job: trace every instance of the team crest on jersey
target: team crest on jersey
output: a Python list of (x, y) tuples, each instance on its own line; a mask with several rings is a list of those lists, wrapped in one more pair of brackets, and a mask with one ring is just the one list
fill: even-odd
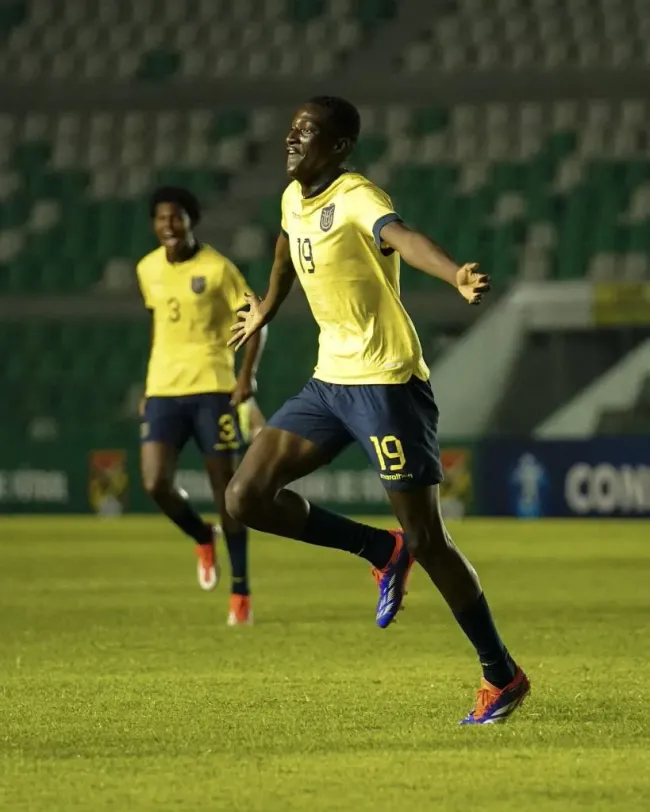
[(191, 287), (192, 291), (196, 294), (200, 294), (204, 292), (206, 288), (206, 277), (198, 277), (196, 276), (191, 278)]
[(325, 232), (329, 231), (331, 229), (333, 222), (335, 209), (335, 205), (333, 203), (323, 208), (321, 212), (320, 225), (321, 230)]

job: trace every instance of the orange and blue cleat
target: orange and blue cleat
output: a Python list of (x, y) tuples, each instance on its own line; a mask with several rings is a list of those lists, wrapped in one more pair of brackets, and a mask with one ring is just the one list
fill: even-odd
[(517, 667), (515, 675), (512, 681), (502, 689), (498, 689), (483, 678), (477, 696), (475, 707), (459, 724), (463, 725), (478, 725), (502, 723), (519, 707), (530, 691), (530, 682), (521, 668)]
[(381, 628), (387, 628), (394, 620), (401, 607), (406, 591), (406, 586), (410, 570), (414, 562), (414, 558), (409, 552), (406, 545), (403, 531), (390, 531), (395, 538), (396, 542), (395, 548), (390, 560), (384, 569), (373, 568), (372, 573), (379, 588), (379, 598), (376, 610), (376, 623)]
[(230, 610), (227, 621), (227, 625), (231, 627), (242, 625), (253, 625), (253, 614), (250, 596), (246, 595), (232, 594), (230, 597)]

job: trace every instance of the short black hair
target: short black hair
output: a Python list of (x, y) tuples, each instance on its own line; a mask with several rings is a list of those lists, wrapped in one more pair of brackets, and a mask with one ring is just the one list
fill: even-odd
[(199, 202), (195, 195), (188, 190), (180, 187), (168, 186), (157, 188), (152, 194), (149, 201), (149, 210), (151, 218), (154, 218), (157, 206), (161, 203), (169, 203), (177, 205), (186, 212), (193, 227), (200, 222), (201, 216), (201, 211)]
[(318, 106), (326, 110), (337, 134), (341, 137), (348, 138), (355, 144), (359, 138), (361, 127), (361, 121), (358, 109), (350, 102), (340, 97), (326, 95), (316, 96), (311, 98), (308, 103)]

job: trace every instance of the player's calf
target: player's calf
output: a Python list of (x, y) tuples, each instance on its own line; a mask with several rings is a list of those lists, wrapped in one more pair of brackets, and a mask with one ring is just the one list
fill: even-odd
[(149, 497), (160, 507), (164, 510), (167, 505), (173, 505), (177, 495), (174, 489), (173, 483), (167, 475), (160, 471), (152, 471), (144, 470), (142, 473), (142, 482), (143, 488)]
[(219, 528), (204, 521), (191, 505), (187, 493), (181, 489), (177, 489), (162, 475), (143, 476), (143, 484), (147, 493), (151, 496), (162, 511), (178, 528), (196, 543), (195, 551), (198, 559), (197, 566), (197, 575), (200, 587), (207, 591), (213, 590), (218, 584), (220, 573), (216, 543), (216, 539), (220, 532)]

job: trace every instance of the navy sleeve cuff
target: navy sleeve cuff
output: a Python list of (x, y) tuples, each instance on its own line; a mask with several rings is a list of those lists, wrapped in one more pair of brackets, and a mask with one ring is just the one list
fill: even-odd
[(381, 238), (380, 234), (383, 227), (389, 223), (398, 221), (402, 223), (402, 219), (396, 212), (391, 212), (379, 218), (375, 223), (372, 230), (374, 240), (378, 248), (381, 248)]
[(281, 228), (281, 233), (284, 237), (288, 239), (289, 237), (288, 233), (287, 232), (284, 228)]

